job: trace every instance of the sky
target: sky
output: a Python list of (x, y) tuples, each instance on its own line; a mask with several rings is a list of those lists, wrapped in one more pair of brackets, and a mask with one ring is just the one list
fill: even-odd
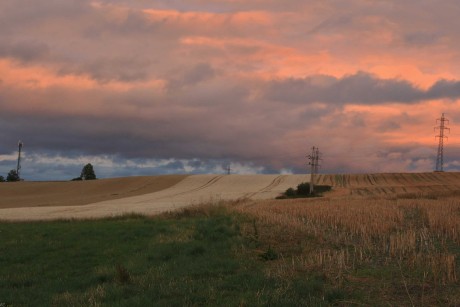
[(318, 147), (322, 157), (320, 173), (426, 172), (435, 169), (437, 145), (434, 128), (442, 113), (449, 119), (450, 134), (445, 143), (444, 169), (450, 171), (460, 171), (460, 5), (457, 0), (308, 0), (100, 0), (2, 0), (0, 4), (0, 176), (16, 167), (18, 139), (24, 143), (21, 177), (27, 180), (67, 180), (78, 176), (85, 163), (92, 163), (99, 178), (126, 176), (187, 173), (224, 173), (228, 164), (234, 173), (308, 173), (307, 158), (312, 146)]

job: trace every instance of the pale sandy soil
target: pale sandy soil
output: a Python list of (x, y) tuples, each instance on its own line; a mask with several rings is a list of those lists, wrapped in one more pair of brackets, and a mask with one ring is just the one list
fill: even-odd
[(19, 208), (8, 208), (0, 209), (0, 220), (41, 220), (71, 218), (91, 218), (120, 215), (127, 213), (155, 214), (195, 204), (215, 202), (222, 200), (233, 200), (249, 198), (254, 199), (269, 199), (274, 198), (288, 188), (309, 180), (309, 175), (192, 175), (185, 178), (174, 185), (156, 192), (110, 200), (81, 205), (61, 205), (57, 202), (55, 206), (35, 206)]

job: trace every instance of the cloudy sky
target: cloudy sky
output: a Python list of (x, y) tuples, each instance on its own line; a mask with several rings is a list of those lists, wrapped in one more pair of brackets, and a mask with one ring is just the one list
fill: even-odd
[(135, 1), (121, 0), (2, 0), (0, 4), (0, 174), (5, 176), (9, 170), (15, 168), (18, 139), (24, 142), (22, 177), (28, 180), (66, 180), (77, 176), (85, 163), (93, 163), (98, 177), (178, 173), (221, 173), (228, 163), (236, 173), (300, 173), (306, 171), (306, 156), (312, 146), (319, 146), (323, 158), (321, 171), (325, 173), (431, 171), (435, 165), (437, 143), (433, 128), (443, 112), (450, 121), (451, 133), (445, 147), (445, 169), (452, 171), (460, 169), (460, 5), (457, 0), (310, 0), (139, 0)]

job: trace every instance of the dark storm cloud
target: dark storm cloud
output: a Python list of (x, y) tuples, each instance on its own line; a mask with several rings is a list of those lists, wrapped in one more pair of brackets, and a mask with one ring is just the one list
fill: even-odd
[(439, 80), (431, 87), (427, 90), (424, 96), (429, 99), (433, 99), (446, 98), (455, 99), (460, 97), (460, 81), (454, 80)]
[(269, 85), (266, 92), (266, 98), (284, 102), (303, 103), (322, 102), (342, 105), (349, 103), (371, 105), (389, 103), (417, 103), (426, 100), (432, 99), (455, 98), (460, 97), (460, 82), (455, 80), (439, 80), (427, 90), (420, 89), (408, 81), (399, 79), (381, 79), (374, 75), (363, 72), (359, 72), (353, 75), (348, 75), (341, 78), (337, 78), (330, 76), (321, 75), (311, 76), (301, 79), (290, 79), (273, 81)]

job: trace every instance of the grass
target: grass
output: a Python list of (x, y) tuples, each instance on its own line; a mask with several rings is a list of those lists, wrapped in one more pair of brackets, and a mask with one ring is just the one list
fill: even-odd
[(241, 226), (244, 234), (249, 237), (257, 237), (261, 250), (272, 250), (278, 257), (267, 264), (266, 275), (293, 280), (302, 276), (315, 274), (323, 277), (326, 284), (323, 294), (326, 298), (340, 304), (427, 306), (437, 305), (452, 306), (460, 305), (460, 269), (460, 202), (455, 198), (432, 199), (387, 199), (375, 198), (361, 199), (362, 198), (268, 201), (255, 201), (239, 204), (233, 208), (237, 211), (252, 217), (251, 221)]
[(224, 206), (198, 206), (155, 217), (147, 217), (135, 215), (99, 220), (20, 223), (0, 223), (0, 306), (48, 305), (53, 306), (184, 306), (327, 306), (331, 305), (402, 306), (460, 306), (460, 202), (455, 198), (373, 198), (361, 198), (252, 201), (242, 201)]
[(38, 305), (61, 306), (140, 306), (150, 305), (163, 306), (193, 306), (212, 305), (239, 306), (308, 304), (323, 305), (337, 296), (326, 297), (325, 281), (314, 274), (291, 280), (266, 275), (264, 268), (271, 259), (276, 259), (276, 252), (267, 249), (266, 260), (258, 250), (259, 243), (241, 235), (240, 225), (246, 223), (245, 217), (221, 207), (204, 206), (156, 217), (130, 216), (99, 220), (14, 223), (0, 223), (0, 306), (27, 306)]

